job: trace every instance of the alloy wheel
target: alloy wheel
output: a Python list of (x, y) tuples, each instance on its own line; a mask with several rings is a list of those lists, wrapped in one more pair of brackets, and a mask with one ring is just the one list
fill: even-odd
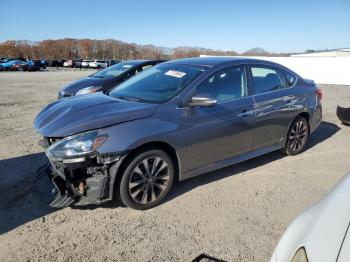
[(162, 194), (167, 188), (170, 177), (169, 168), (168, 164), (162, 157), (158, 156), (154, 156), (152, 157), (148, 157), (142, 160), (135, 166), (129, 179), (129, 193), (131, 197), (135, 202), (143, 204), (147, 204), (156, 201)]
[(291, 130), (289, 138), (290, 143), (290, 147), (293, 151), (297, 151), (303, 147), (305, 145), (307, 137), (307, 127), (304, 121), (300, 120), (296, 122), (295, 123)]

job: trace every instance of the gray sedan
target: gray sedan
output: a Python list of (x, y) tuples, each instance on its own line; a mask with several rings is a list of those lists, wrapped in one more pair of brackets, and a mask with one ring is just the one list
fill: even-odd
[(94, 203), (99, 203), (117, 198), (125, 205), (137, 209), (146, 209), (158, 205), (169, 192), (175, 180), (183, 180), (277, 150), (282, 150), (285, 154), (294, 155), (303, 151), (310, 135), (322, 122), (321, 91), (312, 81), (306, 80), (287, 68), (271, 62), (242, 58), (212, 57), (175, 60), (157, 65), (122, 83), (109, 94), (97, 93), (70, 99), (59, 100), (47, 106), (35, 119), (35, 128), (43, 137), (43, 144), (47, 147), (46, 154), (52, 166), (49, 176), (55, 187), (55, 195), (51, 206), (61, 207), (72, 204), (79, 205)]

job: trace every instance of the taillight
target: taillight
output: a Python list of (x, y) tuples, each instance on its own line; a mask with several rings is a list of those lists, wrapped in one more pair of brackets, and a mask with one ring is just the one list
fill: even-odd
[(321, 101), (323, 96), (322, 89), (318, 88), (317, 87), (315, 92), (317, 97), (319, 97), (319, 98)]

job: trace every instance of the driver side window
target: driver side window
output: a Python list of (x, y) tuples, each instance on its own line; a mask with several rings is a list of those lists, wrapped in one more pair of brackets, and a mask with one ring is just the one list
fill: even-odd
[(217, 100), (218, 103), (228, 101), (247, 96), (247, 80), (244, 66), (236, 66), (222, 69), (212, 75), (203, 82), (197, 87), (196, 94), (197, 95), (209, 96)]

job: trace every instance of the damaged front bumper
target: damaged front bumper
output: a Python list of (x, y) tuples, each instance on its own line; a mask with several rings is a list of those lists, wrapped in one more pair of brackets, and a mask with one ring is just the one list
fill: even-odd
[(113, 199), (113, 190), (118, 162), (124, 156), (121, 154), (116, 154), (100, 155), (95, 153), (91, 155), (75, 158), (65, 159), (58, 161), (49, 158), (49, 163), (39, 169), (37, 174), (39, 191), (45, 194), (46, 199), (51, 207), (60, 208), (72, 205), (80, 206), (85, 205), (102, 203), (107, 201)]

